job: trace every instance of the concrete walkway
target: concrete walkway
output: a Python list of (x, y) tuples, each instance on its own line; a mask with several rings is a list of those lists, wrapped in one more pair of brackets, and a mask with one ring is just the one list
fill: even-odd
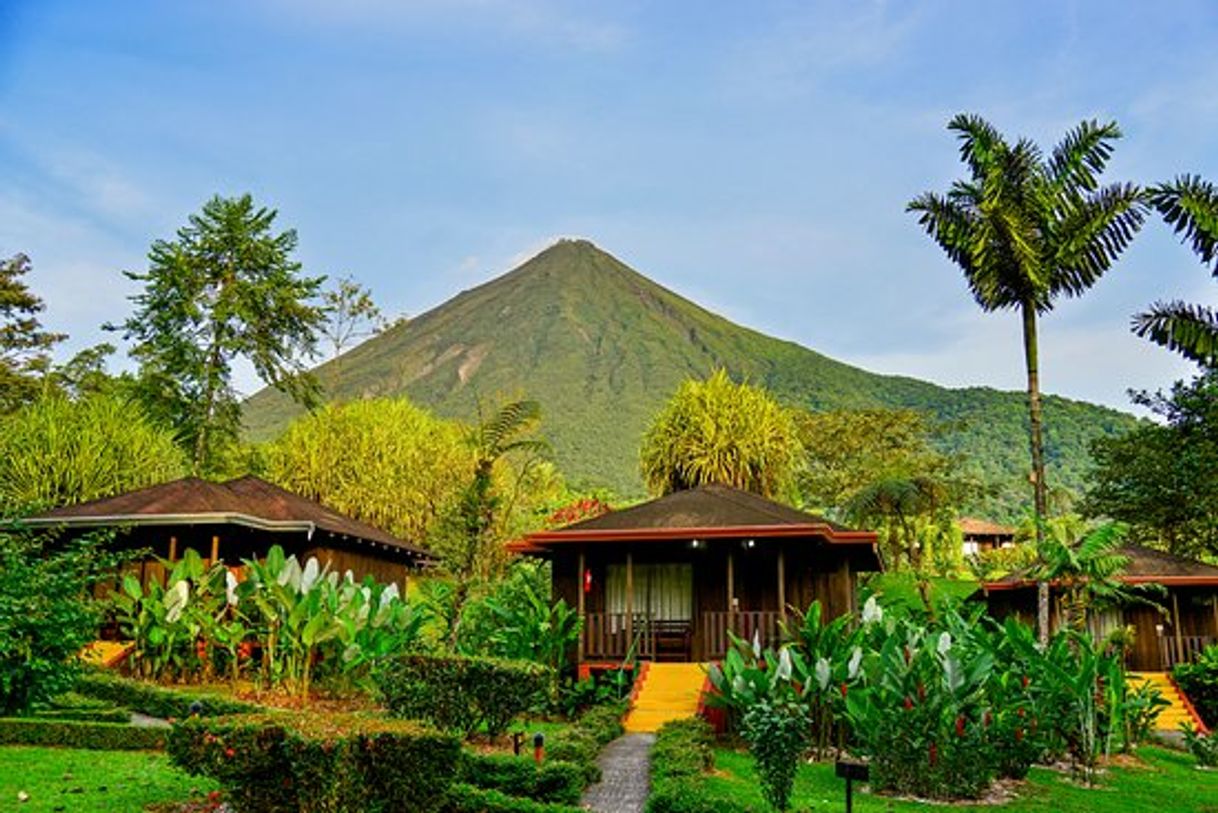
[(649, 779), (650, 753), (656, 735), (648, 733), (629, 733), (608, 744), (597, 759), (602, 772), (602, 780), (585, 790), (582, 802), (585, 807), (597, 813), (642, 813), (648, 796), (650, 784)]

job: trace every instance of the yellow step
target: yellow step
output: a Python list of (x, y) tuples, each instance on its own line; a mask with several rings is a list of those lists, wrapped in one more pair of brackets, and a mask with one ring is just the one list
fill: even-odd
[(705, 668), (700, 664), (684, 664), (650, 663), (641, 677), (641, 682), (623, 726), (629, 732), (653, 732), (666, 722), (692, 716), (697, 712), (705, 679)]
[(1162, 696), (1170, 705), (1163, 709), (1156, 720), (1155, 729), (1161, 731), (1177, 731), (1182, 723), (1197, 725), (1197, 720), (1189, 710), (1179, 692), (1165, 672), (1129, 672), (1127, 677), (1131, 685), (1136, 686), (1139, 682), (1151, 685), (1155, 689), (1159, 691)]

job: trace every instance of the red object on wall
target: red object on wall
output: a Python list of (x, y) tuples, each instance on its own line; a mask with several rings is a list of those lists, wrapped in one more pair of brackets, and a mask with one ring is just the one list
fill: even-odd
[(591, 568), (585, 570), (583, 580), (583, 589), (585, 593), (590, 593), (592, 589), (592, 584), (593, 578)]

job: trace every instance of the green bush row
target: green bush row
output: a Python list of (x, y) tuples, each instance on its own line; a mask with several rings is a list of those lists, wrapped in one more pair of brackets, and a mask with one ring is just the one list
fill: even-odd
[(142, 727), (116, 723), (66, 720), (48, 720), (33, 718), (0, 718), (0, 745), (19, 745), (65, 747), (99, 750), (155, 750), (164, 748), (168, 730), (164, 728)]
[(1173, 677), (1180, 688), (1190, 700), (1197, 712), (1208, 727), (1213, 728), (1218, 727), (1218, 646), (1209, 646), (1191, 663), (1177, 665), (1173, 670)]
[(214, 716), (250, 713), (260, 710), (256, 705), (212, 694), (194, 693), (150, 684), (103, 672), (91, 672), (83, 675), (77, 680), (76, 693), (110, 702), (150, 716), (161, 718), (184, 718), (190, 715), (192, 704), (200, 704), (200, 716)]
[(514, 718), (531, 707), (546, 695), (554, 680), (552, 671), (535, 663), (478, 657), (406, 655), (383, 663), (376, 670), (374, 680), (383, 702), (396, 717), (428, 721), (441, 729), (467, 736), (482, 728), (492, 737), (502, 734)]
[(568, 728), (553, 735), (546, 746), (547, 759), (579, 765), (584, 772), (585, 784), (600, 780), (600, 770), (596, 761), (600, 751), (606, 744), (622, 735), (624, 729), (621, 722), (626, 710), (626, 702), (622, 701), (590, 707)]
[(731, 798), (708, 789), (705, 778), (714, 765), (713, 750), (713, 731), (705, 721), (697, 717), (665, 723), (659, 730), (651, 756), (651, 789), (646, 808), (647, 813), (747, 813), (750, 808)]
[(546, 803), (578, 804), (585, 785), (586, 772), (582, 765), (547, 759), (539, 766), (531, 758), (508, 755), (483, 755), (464, 751), (458, 763), (457, 781), (483, 789), (495, 790), (514, 797), (521, 797)]
[(35, 710), (32, 714), (33, 718), (44, 720), (52, 720), (117, 723), (125, 724), (131, 721), (131, 712), (127, 709), (111, 705), (104, 708), (52, 708)]
[(584, 813), (583, 808), (572, 805), (541, 802), (530, 799), (511, 796), (497, 790), (482, 788), (463, 783), (455, 783), (450, 787), (443, 809), (444, 813)]
[(456, 768), (460, 746), (456, 738), (412, 722), (364, 714), (287, 713), (281, 712), (213, 718), (190, 718), (171, 729), (167, 748), (174, 763), (189, 773), (211, 777), (221, 783), (232, 806), (243, 813), (408, 813), (437, 810), (443, 805)]

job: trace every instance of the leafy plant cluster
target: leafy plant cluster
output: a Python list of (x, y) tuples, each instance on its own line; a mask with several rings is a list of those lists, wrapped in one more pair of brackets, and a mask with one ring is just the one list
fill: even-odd
[(363, 813), (367, 811), (432, 811), (438, 809), (455, 775), (461, 745), (455, 738), (416, 723), (369, 715), (310, 713), (282, 713), (214, 718), (193, 718), (173, 726), (166, 746), (173, 763), (190, 774), (211, 777), (220, 783), (233, 807), (243, 813)]
[(244, 581), (219, 562), (208, 567), (191, 549), (172, 568), (165, 587), (155, 582), (143, 585), (131, 575), (124, 577), (121, 591), (114, 598), (122, 633), (136, 644), (131, 666), (139, 676), (156, 680), (203, 681), (225, 674), (234, 682), (246, 674), (269, 688), (286, 688), (306, 697), (316, 675), (354, 680), (364, 674), (374, 661), (408, 649), (418, 638), (424, 618), (402, 599), (395, 584), (381, 584), (369, 577), (357, 583), (350, 572), (341, 576), (311, 557), (302, 567), (295, 556), (286, 556), (280, 546), (271, 546), (264, 560), (244, 560)]
[(665, 723), (657, 733), (651, 757), (651, 789), (646, 808), (647, 813), (742, 813), (746, 808), (734, 799), (712, 791), (704, 780), (714, 766), (713, 731), (705, 721), (696, 717)]
[(550, 670), (531, 662), (451, 655), (405, 655), (386, 660), (379, 664), (374, 674), (374, 681), (380, 698), (393, 715), (403, 718), (425, 720), (444, 730), (467, 737), (482, 729), (492, 738), (502, 734), (515, 717), (537, 704), (551, 689), (554, 677)]
[[(1122, 651), (1068, 630), (1055, 636), (1045, 650), (1038, 647), (1031, 629), (1013, 619), (1000, 626), (976, 611), (942, 611), (934, 620), (892, 616), (870, 599), (863, 612), (863, 623), (852, 629), (838, 619), (822, 626), (817, 605), (812, 606), (790, 644), (775, 652), (740, 642), (710, 676), (717, 693), (711, 702), (725, 707), (747, 734), (749, 714), (775, 716), (775, 708), (799, 707), (809, 722), (806, 734), (816, 752), (833, 743), (870, 759), (872, 786), (878, 790), (940, 799), (979, 798), (998, 777), (1022, 778), (1035, 761), (1066, 759), (1089, 781), (1101, 757), (1119, 748), (1130, 748), (1148, 735), (1152, 720), (1166, 703), (1150, 689), (1133, 690), (1125, 678)], [(763, 748), (751, 748), (760, 768), (771, 756)], [(771, 729), (786, 731), (784, 720), (766, 723)]]
[(1187, 724), (1182, 724), (1181, 731), (1185, 747), (1190, 754), (1197, 760), (1197, 764), (1201, 767), (1208, 768), (1218, 767), (1218, 738), (1212, 734), (1206, 735), (1199, 732), (1194, 726)]
[(547, 803), (578, 805), (585, 786), (586, 776), (582, 766), (573, 763), (547, 759), (539, 765), (530, 757), (501, 754), (479, 754), (463, 749), (457, 767), (457, 781), (480, 788), (498, 791), (509, 796)]
[(1188, 697), (1199, 715), (1207, 726), (1214, 728), (1218, 727), (1218, 645), (1207, 646), (1191, 663), (1178, 664), (1173, 670), (1172, 675), (1178, 686)]
[(545, 748), (549, 759), (577, 764), (583, 769), (586, 782), (590, 783), (599, 780), (601, 773), (596, 761), (601, 749), (610, 742), (623, 734), (622, 719), (626, 712), (626, 704), (620, 701), (596, 705), (586, 710), (569, 726), (550, 738)]

